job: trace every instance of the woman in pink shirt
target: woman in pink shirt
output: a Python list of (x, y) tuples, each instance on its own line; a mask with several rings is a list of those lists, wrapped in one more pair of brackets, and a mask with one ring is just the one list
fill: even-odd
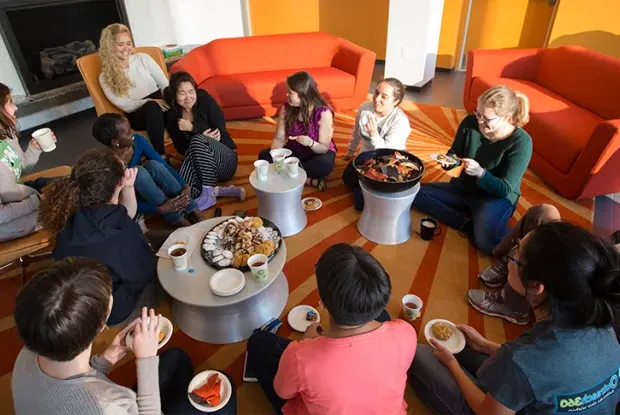
[(310, 325), (300, 343), (266, 332), (256, 332), (248, 341), (248, 365), (255, 374), (263, 390), (278, 413), (293, 414), (406, 414), (407, 405), (404, 400), (407, 372), (415, 353), (417, 336), (412, 326), (401, 320), (391, 321), (385, 309), (391, 294), (390, 278), (379, 262), (360, 247), (339, 243), (325, 251), (316, 266), (317, 285), (322, 304), (328, 309), (330, 321), (329, 328), (324, 329), (318, 324)]

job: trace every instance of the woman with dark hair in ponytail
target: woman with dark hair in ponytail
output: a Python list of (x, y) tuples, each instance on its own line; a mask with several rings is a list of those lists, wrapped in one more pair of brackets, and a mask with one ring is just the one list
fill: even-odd
[(620, 256), (612, 243), (574, 225), (563, 222), (551, 222), (542, 225), (525, 236), (509, 255), (509, 283), (513, 289), (526, 297), (532, 306), (538, 308), (545, 317), (532, 328), (516, 339), (501, 345), (486, 339), (470, 326), (459, 326), (467, 340), (466, 349), (454, 356), (443, 345), (431, 340), (431, 346), (419, 345), (408, 379), (419, 397), (438, 414), (552, 414), (587, 411), (598, 414), (613, 414), (620, 399), (620, 348), (613, 329), (620, 301)]
[(75, 256), (97, 259), (111, 270), (114, 304), (108, 319), (108, 325), (117, 325), (138, 315), (142, 306), (157, 307), (161, 295), (156, 276), (157, 259), (139, 226), (133, 219), (137, 206), (134, 185), (137, 173), (137, 168), (126, 168), (120, 158), (108, 149), (95, 149), (84, 154), (74, 167), (70, 176), (54, 182), (46, 188), (39, 212), (39, 222), (56, 236), (56, 246), (53, 251), (54, 260)]

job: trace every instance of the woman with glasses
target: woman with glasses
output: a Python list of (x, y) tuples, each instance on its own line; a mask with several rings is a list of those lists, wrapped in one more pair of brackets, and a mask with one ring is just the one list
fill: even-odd
[(532, 141), (528, 133), (521, 128), (529, 119), (529, 103), (527, 97), (504, 86), (495, 86), (480, 96), (475, 114), (467, 116), (460, 124), (453, 143), (447, 155), (460, 160), (464, 167), (460, 177), (454, 178), (448, 183), (424, 183), (413, 203), (413, 207), (436, 218), (447, 225), (465, 233), (480, 250), (488, 255), (508, 232), (506, 225), (513, 213), (520, 194), (521, 179), (529, 163), (532, 153)]
[(508, 284), (541, 310), (542, 320), (519, 337), (501, 345), (485, 338), (472, 327), (458, 325), (465, 335), (468, 346), (455, 356), (441, 344), (431, 339), (430, 346), (419, 344), (409, 375), (409, 381), (418, 397), (437, 414), (556, 414), (578, 412), (613, 414), (620, 399), (618, 388), (620, 348), (612, 326), (617, 319), (620, 302), (620, 256), (612, 243), (572, 224), (556, 221), (541, 225), (523, 238), (510, 255), (508, 266)]

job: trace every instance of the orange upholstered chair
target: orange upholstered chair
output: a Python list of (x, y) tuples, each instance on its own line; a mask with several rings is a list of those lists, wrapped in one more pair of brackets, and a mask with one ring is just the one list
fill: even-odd
[(531, 103), (530, 122), (524, 127), (533, 138), (533, 154), (530, 167), (560, 194), (570, 199), (584, 198), (620, 192), (620, 117), (620, 59), (615, 58), (577, 46), (565, 46), (555, 49), (499, 50), (474, 50), (469, 53), (463, 104), (470, 113), (476, 108), (478, 98), (486, 89), (499, 84), (506, 85), (527, 95)]
[(320, 90), (336, 110), (356, 109), (366, 98), (374, 67), (375, 53), (341, 38), (318, 32), (306, 33), (246, 37), (215, 40), (193, 50), (172, 66), (171, 72), (187, 71), (194, 77), (200, 88), (207, 90), (222, 108), (226, 119), (236, 119), (275, 115), (286, 100), (286, 77), (297, 71), (304, 70), (310, 72), (316, 81)]

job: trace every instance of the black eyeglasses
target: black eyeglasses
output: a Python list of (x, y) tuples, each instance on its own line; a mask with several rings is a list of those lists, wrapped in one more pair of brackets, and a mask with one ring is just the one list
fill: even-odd
[(515, 258), (514, 257), (517, 252), (518, 252), (519, 248), (519, 244), (518, 244), (512, 248), (508, 253), (506, 256), (506, 258), (510, 261), (514, 262), (517, 266), (521, 267), (523, 266), (521, 262)]
[(484, 117), (481, 113), (476, 110), (474, 110), (474, 114), (478, 121), (487, 124), (487, 125), (490, 124), (494, 121), (502, 117), (498, 116), (492, 118), (488, 118)]

